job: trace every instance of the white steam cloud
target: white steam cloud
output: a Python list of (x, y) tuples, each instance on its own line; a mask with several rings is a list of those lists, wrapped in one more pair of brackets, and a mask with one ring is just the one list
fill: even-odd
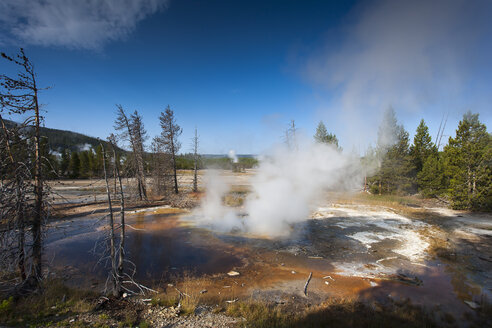
[(235, 150), (230, 150), (228, 154), (228, 156), (233, 162), (234, 163), (238, 163), (238, 158), (235, 152)]
[(207, 191), (201, 207), (197, 210), (194, 216), (197, 223), (221, 231), (241, 230), (246, 233), (262, 236), (279, 237), (288, 236), (291, 232), (292, 224), (307, 220), (319, 200), (323, 197), (326, 190), (346, 190), (360, 187), (363, 180), (363, 174), (360, 168), (358, 157), (350, 157), (328, 145), (302, 142), (296, 151), (289, 150), (284, 146), (279, 146), (261, 162), (257, 170), (257, 174), (252, 178), (252, 192), (246, 199), (243, 207), (239, 209), (224, 206), (222, 199), (230, 187), (216, 172), (208, 176)]
[(62, 46), (70, 48), (98, 49), (107, 42), (122, 39), (132, 32), (136, 28), (136, 24), (148, 16), (157, 12), (166, 6), (168, 0), (2, 0), (0, 4), (0, 31), (3, 36), (0, 37), (0, 43), (5, 43), (12, 39), (29, 44), (48, 46)]
[(376, 0), (359, 5), (346, 20), (346, 28), (337, 32), (341, 42), (329, 42), (308, 60), (305, 69), (306, 77), (317, 86), (331, 90), (334, 97), (320, 108), (321, 115), (328, 119), (338, 112), (342, 121), (348, 123), (340, 134), (342, 140), (356, 144), (364, 143), (368, 135), (374, 137), (377, 124), (383, 110), (391, 106), (401, 113), (414, 116), (426, 110), (437, 112), (437, 118), (449, 111), (459, 113), (470, 108), (487, 112), (491, 98), (489, 77), (491, 72), (489, 61), (492, 54), (490, 39), (492, 28), (492, 1), (440, 0)]

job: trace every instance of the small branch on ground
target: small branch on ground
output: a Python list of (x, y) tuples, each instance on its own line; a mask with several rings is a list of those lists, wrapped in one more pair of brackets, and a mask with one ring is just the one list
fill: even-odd
[(304, 295), (307, 296), (307, 289), (309, 284), (312, 277), (312, 272), (310, 272), (309, 276), (305, 284), (304, 289)]

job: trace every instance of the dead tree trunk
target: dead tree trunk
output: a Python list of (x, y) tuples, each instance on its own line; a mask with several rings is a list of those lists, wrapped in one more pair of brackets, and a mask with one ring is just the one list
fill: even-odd
[[(18, 263), (19, 273), (22, 281), (26, 281), (25, 256), (25, 233), (24, 210), (24, 200), (22, 196), (21, 186), (22, 182), (17, 180), (16, 184), (17, 202), (17, 223), (19, 231), (18, 234)], [(17, 179), (20, 180), (20, 178)]]
[[(176, 155), (176, 154), (174, 150), (172, 152), (173, 174), (175, 195), (179, 193), (178, 187), (177, 176)], [(171, 138), (171, 148), (174, 149), (174, 138)]]
[(110, 246), (111, 268), (111, 278), (113, 285), (113, 296), (119, 296), (118, 285), (117, 280), (118, 282), (117, 267), (115, 253), (115, 242), (114, 223), (113, 210), (112, 208), (111, 195), (108, 178), (106, 166), (106, 154), (103, 146), (101, 142), (103, 154), (103, 168), (106, 187), (107, 196), (108, 200), (109, 216), (110, 234)]
[(193, 191), (196, 192), (198, 191), (197, 170), (198, 172), (198, 140), (197, 129), (195, 126), (195, 135), (193, 140), (194, 148), (194, 174), (193, 187)]
[(35, 207), (32, 227), (33, 241), (32, 254), (33, 252), (33, 275), (38, 281), (42, 276), (42, 235), (41, 228), (43, 217), (43, 188), (41, 160), (40, 129), (40, 119), (38, 97), (37, 93), (38, 93), (35, 76), (33, 71), (29, 71), (33, 82), (35, 121), (35, 134), (34, 138), (35, 148), (34, 186), (35, 198)]
[(118, 278), (116, 284), (118, 294), (122, 293), (121, 292), (121, 281), (123, 274), (124, 265), (124, 261), (125, 231), (125, 210), (124, 195), (119, 167), (116, 155), (116, 149), (115, 140), (114, 136), (110, 136), (110, 143), (112, 147), (115, 164), (115, 180), (117, 179), (119, 184), (120, 204), (120, 240), (118, 252), (118, 259), (117, 276)]
[(181, 126), (177, 125), (175, 120), (174, 113), (168, 105), (163, 113), (162, 111), (159, 119), (162, 130), (160, 138), (165, 146), (167, 152), (171, 157), (173, 169), (174, 185), (174, 190), (177, 195), (179, 192), (178, 188), (177, 173), (176, 155), (180, 148), (180, 144), (177, 139), (182, 132)]
[[(22, 176), (16, 172), (15, 177), (16, 201), (16, 224), (18, 228), (18, 264), (19, 274), (22, 281), (26, 281), (25, 256), (25, 230), (24, 213), (24, 209), (23, 184)], [(13, 168), (15, 168), (15, 162), (10, 145), (9, 133), (2, 118), (0, 114), (0, 119), (5, 136), (5, 141), (7, 153)]]
[[(18, 228), (18, 256), (17, 263), (21, 280), (24, 281), (26, 280), (25, 260), (25, 233), (24, 212), (24, 208), (23, 185), (22, 176), (16, 172), (15, 177), (16, 203), (16, 224)], [(10, 145), (9, 132), (6, 127), (3, 119), (0, 114), (0, 120), (5, 137), (5, 143), (7, 154), (13, 169), (15, 169), (15, 162)]]
[(140, 201), (141, 200), (147, 200), (147, 196), (144, 167), (144, 160), (143, 156), (144, 148), (143, 144), (146, 137), (146, 132), (143, 126), (142, 119), (136, 110), (129, 120), (122, 106), (117, 104), (118, 114), (115, 124), (115, 129), (123, 131), (121, 135), (130, 141), (134, 160), (135, 160), (135, 177), (137, 181), (137, 188)]
[[(0, 55), (7, 60), (14, 63), (22, 68), (17, 78), (11, 78), (5, 75), (0, 75), (0, 80), (2, 87), (0, 96), (2, 105), (2, 112), (5, 108), (8, 114), (22, 114), (29, 113), (29, 117), (25, 122), (34, 122), (33, 131), (33, 139), (27, 138), (26, 145), (30, 145), (34, 146), (34, 160), (27, 160), (22, 163), (23, 168), (28, 170), (29, 179), (31, 179), (31, 169), (34, 176), (33, 182), (34, 188), (33, 210), (32, 217), (30, 221), (30, 228), (32, 236), (32, 263), (30, 273), (34, 284), (37, 284), (42, 277), (42, 226), (45, 212), (44, 185), (43, 176), (41, 146), (40, 126), (41, 122), (40, 109), (40, 105), (38, 99), (38, 94), (40, 90), (37, 85), (36, 76), (32, 62), (26, 56), (22, 47), (19, 54), (14, 57), (7, 56), (4, 52)], [(24, 208), (23, 206), (17, 214), (21, 221), (18, 227), (23, 230), (26, 222), (24, 215)], [(21, 234), (19, 243), (25, 247), (25, 241)], [(25, 262), (25, 254), (21, 254), (20, 263)], [(23, 190), (20, 195), (24, 197), (25, 193)], [(21, 179), (17, 183), (25, 184)], [(16, 171), (16, 175), (21, 173)], [(16, 168), (17, 164), (12, 166)]]

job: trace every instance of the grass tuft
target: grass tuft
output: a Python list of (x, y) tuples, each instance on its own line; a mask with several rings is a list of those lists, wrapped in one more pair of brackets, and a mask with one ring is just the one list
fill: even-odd
[(73, 314), (90, 312), (94, 307), (91, 300), (95, 298), (95, 294), (88, 292), (70, 288), (66, 286), (59, 280), (50, 280), (48, 281), (43, 281), (38, 292), (33, 294), (15, 299), (11, 298), (1, 301), (0, 312), (0, 323), (12, 325), (16, 325), (20, 324), (25, 325), (35, 324), (52, 325), (52, 320), (62, 321), (64, 317)]
[(240, 302), (229, 305), (226, 310), (226, 314), (236, 317), (241, 317), (246, 320), (240, 324), (244, 327), (262, 328), (271, 327), (285, 328), (296, 327), (437, 327), (432, 318), (421, 308), (405, 302), (389, 306), (370, 306), (356, 300), (330, 299), (321, 305), (309, 307), (297, 311), (293, 311), (284, 305), (278, 305), (259, 302)]

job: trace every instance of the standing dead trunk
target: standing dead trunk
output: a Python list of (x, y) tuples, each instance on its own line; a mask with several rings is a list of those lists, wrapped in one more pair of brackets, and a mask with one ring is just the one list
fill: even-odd
[(22, 196), (21, 188), (21, 184), (20, 177), (17, 177), (16, 187), (17, 199), (17, 223), (19, 231), (18, 234), (18, 263), (19, 273), (22, 281), (26, 280), (25, 259), (25, 229), (24, 214), (24, 210), (23, 206), (24, 200)]
[(117, 105), (118, 111), (118, 116), (115, 123), (116, 130), (122, 130), (122, 136), (128, 140), (129, 140), (132, 150), (133, 156), (135, 163), (135, 177), (137, 181), (137, 189), (140, 200), (147, 200), (147, 192), (146, 190), (144, 160), (143, 156), (144, 150), (144, 146), (143, 144), (146, 137), (146, 132), (143, 126), (142, 118), (136, 110), (129, 119), (121, 105)]
[(174, 190), (177, 195), (179, 193), (177, 177), (177, 170), (176, 157), (178, 150), (179, 152), (180, 144), (177, 139), (182, 132), (181, 128), (175, 121), (174, 113), (168, 105), (163, 113), (162, 111), (159, 119), (162, 130), (160, 139), (165, 147), (167, 153), (170, 155), (172, 163), (173, 170), (174, 186)]
[[(29, 199), (32, 203), (32, 216), (27, 221), (24, 212), (24, 207), (20, 208), (17, 214), (20, 221), (18, 227), (22, 230), (18, 241), (21, 246), (26, 246), (22, 231), (24, 231), (28, 222), (32, 237), (31, 250), (30, 254), (32, 259), (29, 275), (32, 279), (34, 285), (38, 284), (42, 277), (42, 226), (45, 213), (44, 184), (42, 165), (40, 126), (41, 125), (40, 106), (38, 96), (40, 89), (38, 89), (34, 67), (21, 48), (19, 54), (14, 57), (7, 56), (5, 53), (1, 53), (1, 57), (21, 67), (21, 72), (18, 73), (18, 79), (11, 78), (3, 74), (0, 75), (0, 83), (2, 86), (0, 95), (2, 111), (5, 110), (9, 114), (28, 114), (29, 117), (26, 122), (34, 122), (33, 129), (29, 129), (29, 133), (33, 132), (33, 138), (26, 138), (26, 145), (34, 147), (34, 158), (24, 161), (21, 165), (27, 172), (24, 179), (18, 180), (21, 190), (20, 194), (22, 201), (26, 202)], [(24, 188), (26, 179), (33, 180), (33, 196), (29, 198), (25, 195), (29, 192)], [(26, 254), (20, 251), (20, 257), (19, 262), (24, 266)], [(15, 170), (15, 175), (23, 173)]]
[(198, 172), (198, 140), (197, 129), (195, 126), (195, 135), (193, 141), (194, 139), (194, 174), (193, 187), (193, 191), (196, 192), (198, 191), (197, 170)]
[(145, 182), (144, 166), (143, 153), (143, 149), (139, 149), (136, 155), (137, 164), (138, 168), (137, 170), (138, 178), (138, 185), (140, 198), (141, 200), (146, 199), (147, 201), (147, 194)]
[(111, 194), (109, 185), (107, 172), (106, 165), (106, 156), (104, 148), (101, 142), (101, 144), (103, 154), (103, 168), (106, 187), (107, 196), (108, 200), (109, 216), (110, 232), (110, 246), (111, 268), (111, 272), (113, 287), (113, 296), (119, 296), (118, 286), (117, 281), (118, 281), (117, 268), (115, 253), (115, 240), (114, 225), (113, 208), (112, 210)]
[(34, 86), (34, 100), (35, 122), (35, 160), (34, 175), (35, 181), (34, 185), (35, 199), (35, 208), (32, 226), (33, 242), (32, 250), (33, 256), (33, 276), (38, 282), (42, 276), (42, 236), (41, 227), (43, 216), (43, 184), (42, 177), (41, 156), (40, 133), (40, 121), (39, 108), (36, 83), (34, 74), (32, 74), (32, 78)]
[(122, 293), (121, 292), (121, 277), (123, 276), (124, 260), (125, 230), (125, 217), (124, 210), (125, 212), (124, 194), (123, 190), (121, 177), (115, 149), (114, 136), (110, 140), (110, 142), (112, 147), (115, 164), (115, 179), (117, 179), (119, 184), (120, 202), (120, 240), (118, 252), (118, 259), (117, 276), (118, 278), (116, 284), (118, 294)]
[[(173, 168), (174, 188), (175, 194), (178, 194), (179, 192), (178, 188), (177, 175), (176, 156), (176, 152), (174, 142), (174, 134), (175, 133), (171, 132), (171, 136), (170, 140), (172, 152), (171, 151)], [(170, 131), (172, 131), (172, 123), (171, 121), (169, 122), (170, 126)]]
[(92, 189), (94, 199), (94, 203), (98, 202), (97, 201), (97, 197), (95, 187), (95, 183), (94, 178), (91, 173), (90, 178)]

